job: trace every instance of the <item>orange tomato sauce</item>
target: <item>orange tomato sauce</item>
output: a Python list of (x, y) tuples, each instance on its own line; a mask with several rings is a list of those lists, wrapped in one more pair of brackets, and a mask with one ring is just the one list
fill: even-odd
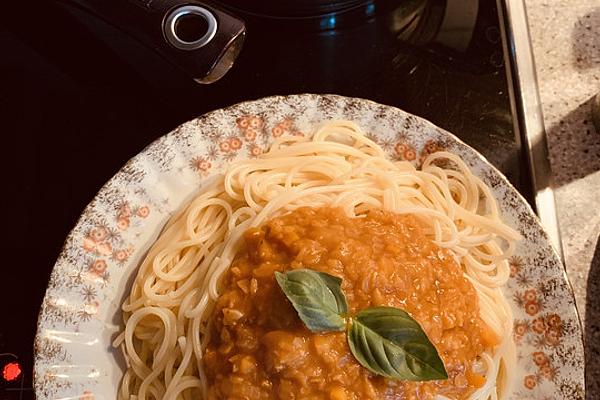
[[(497, 340), (479, 317), (479, 305), (474, 287), (463, 277), (463, 273), (450, 251), (438, 247), (423, 234), (421, 225), (414, 216), (401, 216), (389, 212), (373, 211), (361, 218), (349, 218), (341, 210), (333, 208), (302, 208), (245, 232), (245, 243), (222, 282), (222, 292), (211, 315), (210, 336), (204, 357), (209, 399), (329, 399), (333, 400), (368, 399), (432, 399), (436, 393), (461, 400), (483, 383), (483, 377), (472, 371), (472, 364), (486, 347), (494, 345)], [(343, 278), (342, 288), (346, 296), (351, 314), (372, 306), (390, 306), (402, 308), (418, 321), (440, 354), (449, 375), (449, 380), (414, 382), (388, 379), (374, 375), (358, 364), (352, 355), (343, 332), (314, 334), (306, 328), (276, 282), (274, 272), (307, 267)]]

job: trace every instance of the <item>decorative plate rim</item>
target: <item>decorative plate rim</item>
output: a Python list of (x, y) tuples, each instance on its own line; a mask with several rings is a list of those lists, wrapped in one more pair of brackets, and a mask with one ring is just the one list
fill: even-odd
[[(480, 153), (474, 148), (452, 133), (434, 124), (426, 119), (409, 113), (397, 107), (358, 97), (352, 97), (333, 94), (299, 93), (295, 94), (270, 96), (237, 102), (228, 106), (210, 111), (183, 123), (179, 125), (169, 132), (155, 139), (127, 161), (115, 174), (104, 183), (91, 200), (84, 208), (66, 237), (51, 272), (37, 319), (34, 346), (34, 357), (33, 379), (34, 393), (38, 396), (38, 384), (40, 380), (40, 366), (41, 362), (40, 351), (38, 344), (44, 324), (44, 304), (51, 289), (51, 283), (56, 279), (59, 272), (57, 268), (60, 261), (66, 254), (70, 243), (74, 242), (77, 230), (86, 220), (96, 204), (101, 201), (100, 197), (106, 196), (110, 197), (110, 184), (126, 177), (126, 169), (137, 162), (142, 161), (150, 149), (162, 143), (178, 137), (180, 128), (195, 121), (200, 121), (220, 113), (224, 115), (235, 114), (237, 110), (249, 107), (260, 102), (277, 103), (282, 103), (296, 99), (309, 98), (326, 99), (336, 102), (355, 102), (376, 107), (390, 108), (399, 111), (403, 114), (416, 118), (418, 123), (438, 132), (459, 146), (464, 148), (483, 165), (492, 170), (503, 186), (515, 196), (535, 222), (536, 231), (541, 233), (541, 237), (551, 250), (551, 258), (561, 266), (561, 277), (567, 285), (568, 294), (573, 303), (571, 311), (576, 318), (579, 334), (578, 343), (583, 347), (584, 340), (581, 319), (575, 300), (573, 287), (566, 270), (565, 266), (536, 213), (524, 197), (500, 171)], [(585, 370), (581, 381), (583, 388), (583, 395), (585, 396)]]

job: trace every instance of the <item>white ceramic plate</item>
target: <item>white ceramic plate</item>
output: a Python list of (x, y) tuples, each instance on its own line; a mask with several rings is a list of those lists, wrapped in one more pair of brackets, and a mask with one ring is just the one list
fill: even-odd
[(460, 155), (492, 189), (500, 204), (505, 221), (525, 237), (511, 261), (511, 278), (504, 292), (514, 309), (515, 323), (514, 335), (518, 351), (517, 380), (511, 399), (584, 399), (584, 360), (581, 331), (572, 292), (561, 264), (538, 220), (526, 202), (501, 174), (478, 153), (451, 134), (426, 121), (395, 108), (360, 99), (328, 95), (293, 95), (284, 97), (271, 97), (218, 110), (186, 123), (156, 141), (127, 163), (101, 190), (84, 212), (68, 238), (54, 268), (41, 310), (35, 348), (35, 391), (38, 399), (114, 399), (122, 373), (122, 357), (110, 346), (120, 321), (120, 305), (138, 264), (172, 213), (193, 196), (211, 176), (221, 172), (231, 160), (257, 156), (267, 149), (275, 136), (310, 133), (314, 125), (328, 119), (348, 119), (356, 122), (393, 157), (418, 162), (425, 153), (442, 148)]

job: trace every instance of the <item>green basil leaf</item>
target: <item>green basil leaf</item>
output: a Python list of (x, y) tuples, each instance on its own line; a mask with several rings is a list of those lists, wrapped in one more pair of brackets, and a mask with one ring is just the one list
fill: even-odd
[(342, 279), (328, 274), (307, 269), (299, 269), (283, 273), (275, 272), (276, 280), (284, 293), (290, 301), (307, 328), (314, 332), (335, 331), (344, 331), (346, 326), (343, 316), (348, 310), (346, 299), (341, 289)]
[(391, 307), (375, 307), (360, 311), (353, 320), (348, 333), (348, 341), (351, 351), (360, 364), (374, 373), (393, 379), (418, 381), (448, 379), (448, 376), (443, 363), (436, 349), (430, 341), (418, 323), (403, 310)]

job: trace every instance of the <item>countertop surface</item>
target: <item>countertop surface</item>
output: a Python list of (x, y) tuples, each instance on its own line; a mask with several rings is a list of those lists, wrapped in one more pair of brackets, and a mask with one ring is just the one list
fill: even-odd
[(600, 162), (600, 134), (593, 125), (591, 114), (591, 105), (594, 97), (600, 90), (600, 0), (526, 0), (530, 31), (537, 71), (538, 81), (554, 179), (557, 210), (567, 271), (575, 292), (578, 308), (583, 325), (586, 343), (586, 371), (587, 399), (600, 399)]

